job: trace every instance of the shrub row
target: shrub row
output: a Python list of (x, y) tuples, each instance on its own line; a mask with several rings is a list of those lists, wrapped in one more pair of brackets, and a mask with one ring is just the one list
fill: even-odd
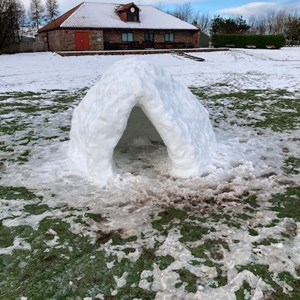
[(285, 39), (283, 35), (251, 35), (231, 34), (217, 34), (212, 36), (212, 43), (214, 47), (224, 47), (228, 46), (240, 48), (245, 48), (250, 46), (254, 46), (257, 48), (266, 48), (270, 47), (281, 48), (285, 43)]

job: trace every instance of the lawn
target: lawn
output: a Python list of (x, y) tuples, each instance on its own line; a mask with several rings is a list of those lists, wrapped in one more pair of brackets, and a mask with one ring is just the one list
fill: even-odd
[[(0, 299), (126, 299), (160, 299), (173, 296), (183, 299), (219, 299), (222, 295), (228, 299), (300, 299), (300, 91), (279, 85), (263, 88), (259, 83), (239, 89), (232, 76), (225, 77), (224, 81), (199, 83), (197, 78), (189, 84), (191, 90), (208, 109), (218, 143), (216, 157), (199, 178), (179, 179), (168, 175), (166, 154), (162, 146), (138, 149), (137, 158), (125, 152), (126, 159), (118, 162), (123, 171), (105, 187), (101, 189), (70, 171), (66, 156), (72, 111), (88, 91), (86, 82), (77, 88), (10, 90), (0, 91)], [(234, 58), (242, 54), (233, 51)]]

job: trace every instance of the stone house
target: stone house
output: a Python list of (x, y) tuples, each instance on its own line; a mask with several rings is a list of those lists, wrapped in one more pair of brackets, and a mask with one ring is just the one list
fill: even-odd
[(43, 27), (39, 30), (39, 40), (46, 44), (46, 48), (50, 51), (89, 51), (112, 50), (156, 48), (156, 49), (181, 48), (194, 48), (199, 46), (200, 29), (173, 16), (151, 6), (145, 5), (137, 5), (132, 2), (127, 4), (100, 3), (90, 2), (83, 2), (48, 24)]

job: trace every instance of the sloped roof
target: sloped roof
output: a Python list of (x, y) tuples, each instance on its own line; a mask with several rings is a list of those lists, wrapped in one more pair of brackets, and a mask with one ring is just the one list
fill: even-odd
[(82, 3), (81, 3), (65, 13), (56, 19), (46, 25), (39, 30), (39, 32), (42, 32), (50, 30), (57, 28), (59, 28), (63, 22), (67, 19), (80, 7)]
[(135, 6), (137, 6), (133, 3), (135, 2), (131, 2), (129, 3), (120, 5), (117, 9), (117, 11), (123, 11), (129, 8), (134, 5)]
[(83, 2), (57, 19), (40, 29), (41, 32), (58, 28), (109, 28), (132, 29), (160, 29), (175, 30), (173, 29), (182, 30), (198, 30), (198, 28), (173, 16), (151, 6), (145, 5), (139, 5), (140, 12), (139, 15), (140, 22), (125, 22), (120, 19), (116, 11), (120, 5), (116, 3), (105, 3)]

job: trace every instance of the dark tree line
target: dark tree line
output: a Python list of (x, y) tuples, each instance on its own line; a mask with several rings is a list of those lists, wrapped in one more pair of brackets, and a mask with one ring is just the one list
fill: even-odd
[(0, 0), (0, 52), (7, 44), (11, 43), (15, 43), (19, 41), (21, 34), (21, 28), (25, 21), (25, 10), (22, 4), (19, 0)]
[(45, 5), (39, 0), (31, 0), (29, 12), (27, 14), (21, 0), (0, 0), (0, 54), (8, 45), (13, 44), (20, 42), (23, 31), (24, 26), (29, 24), (34, 30), (37, 33), (40, 26), (55, 19), (58, 15), (58, 7), (57, 0), (46, 0)]

